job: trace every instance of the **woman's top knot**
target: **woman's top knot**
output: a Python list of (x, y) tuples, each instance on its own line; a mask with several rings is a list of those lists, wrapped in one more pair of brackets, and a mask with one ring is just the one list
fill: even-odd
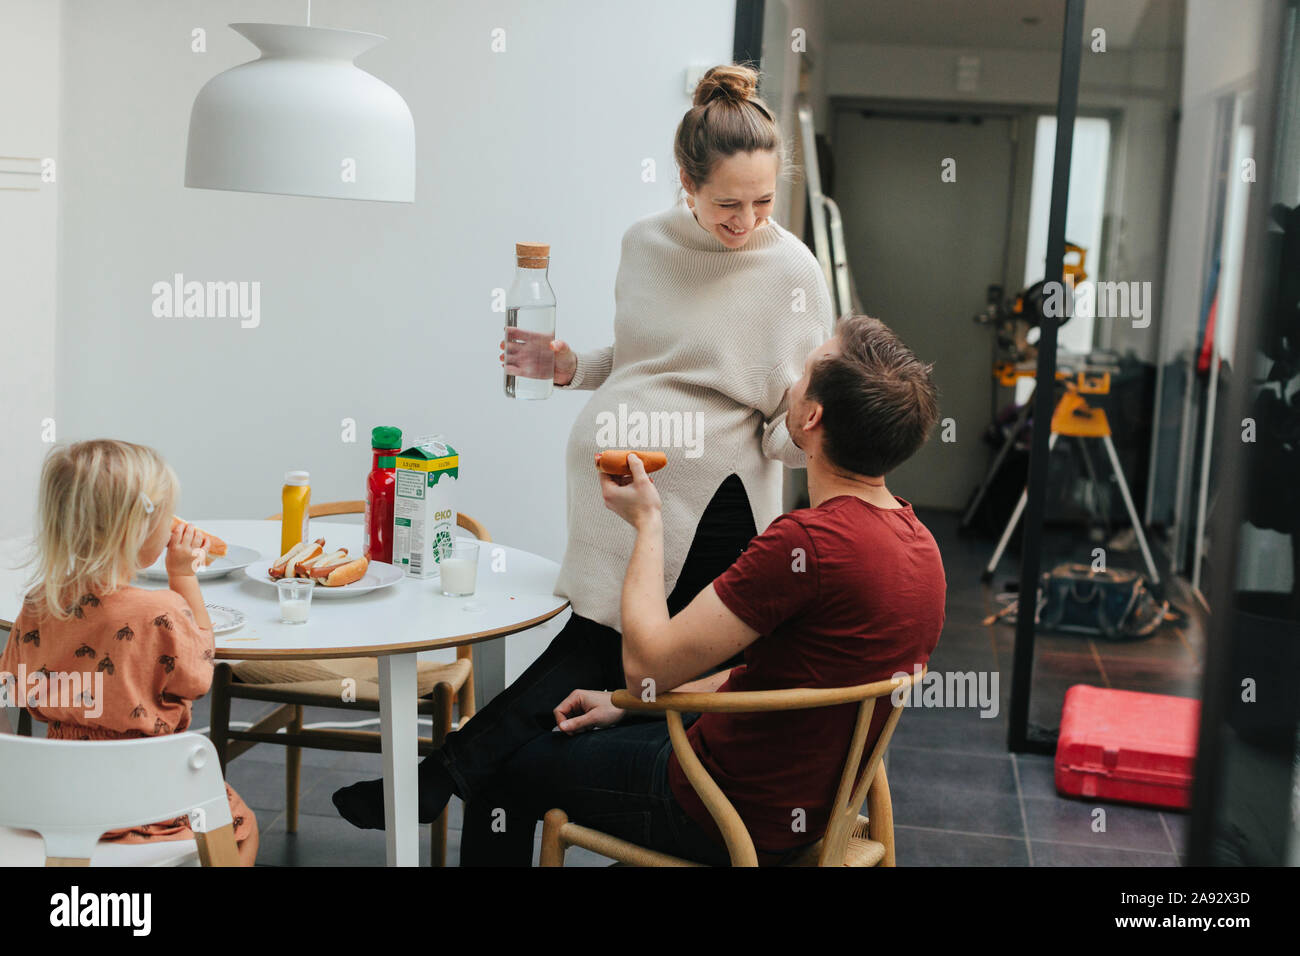
[(753, 98), (757, 90), (758, 82), (758, 73), (747, 67), (731, 65), (713, 67), (700, 79), (694, 94), (694, 106), (704, 106), (716, 99), (724, 98), (737, 103), (743, 103)]

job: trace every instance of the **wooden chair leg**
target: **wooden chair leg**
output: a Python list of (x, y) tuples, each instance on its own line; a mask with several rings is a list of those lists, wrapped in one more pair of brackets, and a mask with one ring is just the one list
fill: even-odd
[(563, 867), (566, 848), (562, 834), (562, 829), (568, 822), (567, 814), (559, 809), (551, 809), (544, 817), (539, 863), (541, 867)]
[(232, 823), (211, 832), (197, 832), (195, 836), (201, 867), (236, 867), (241, 866), (237, 843), (234, 836), (234, 825)]
[(229, 691), (233, 676), (232, 668), (228, 663), (218, 662), (215, 668), (210, 692), (211, 698), (211, 714), (209, 735), (216, 751), (223, 774), (226, 770), (228, 759), (228, 737), (231, 702)]
[[(462, 725), (476, 713), (474, 678), (472, 672), (460, 690), (458, 697), (459, 720)], [(473, 649), (469, 646), (460, 646), (458, 650), (458, 658), (471, 657)]]
[[(296, 833), (298, 828), (302, 758), (302, 747), (290, 745), (287, 749), (286, 760), (286, 833)], [(292, 719), (287, 729), (289, 734), (301, 734), (303, 727), (303, 707), (295, 704)]]
[[(436, 683), (433, 691), (434, 709), (431, 737), (434, 747), (440, 747), (445, 740), (451, 728), (455, 695), (452, 685), (445, 682)], [(431, 867), (445, 867), (448, 825), (448, 815), (446, 807), (430, 827)]]
[(878, 766), (867, 796), (868, 826), (870, 839), (882, 843), (885, 849), (884, 856), (879, 865), (883, 867), (892, 867), (896, 866), (892, 802), (886, 775), (885, 763), (882, 761)]

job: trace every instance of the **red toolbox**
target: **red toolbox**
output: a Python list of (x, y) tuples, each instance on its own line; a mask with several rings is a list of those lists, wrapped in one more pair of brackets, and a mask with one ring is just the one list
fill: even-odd
[(1199, 700), (1171, 696), (1076, 685), (1069, 688), (1065, 697), (1055, 760), (1055, 785), (1062, 794), (1182, 809), (1189, 807), (1200, 711)]

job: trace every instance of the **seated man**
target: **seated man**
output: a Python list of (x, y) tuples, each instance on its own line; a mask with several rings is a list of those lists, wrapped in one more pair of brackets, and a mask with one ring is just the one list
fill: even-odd
[[(945, 577), (937, 545), (910, 505), (887, 491), (883, 476), (919, 450), (938, 419), (931, 372), (878, 320), (856, 315), (840, 322), (836, 336), (809, 354), (803, 378), (790, 389), (788, 423), (795, 441), (807, 453), (810, 507), (781, 516), (719, 577), (676, 616), (669, 617), (664, 594), (660, 497), (638, 460), (631, 478), (602, 477), (605, 505), (633, 525), (637, 533), (622, 592), (622, 648), (626, 686), (640, 696), (650, 680), (654, 688), (719, 692), (857, 685), (882, 680), (925, 664), (937, 643), (944, 619)], [(461, 865), (529, 865), (537, 821), (550, 807), (563, 808), (572, 820), (656, 850), (706, 863), (725, 865), (729, 858), (718, 831), (678, 765), (663, 720), (625, 721), (606, 690), (577, 689), (554, 709), (559, 733), (543, 734), (518, 750), (466, 806)], [(762, 714), (705, 714), (687, 733), (695, 753), (741, 815), (763, 863), (775, 862), (822, 837), (854, 727), (857, 705), (845, 706)], [(867, 747), (873, 746), (890, 709), (882, 706), (875, 713)], [(741, 653), (745, 664), (684, 684)]]

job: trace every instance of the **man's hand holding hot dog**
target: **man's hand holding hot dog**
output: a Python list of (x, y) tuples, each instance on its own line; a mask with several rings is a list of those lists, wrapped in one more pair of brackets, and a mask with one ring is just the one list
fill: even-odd
[(628, 466), (632, 473), (630, 476), (617, 476), (604, 473), (600, 474), (602, 496), (606, 507), (617, 514), (640, 532), (646, 530), (646, 524), (659, 528), (660, 537), (663, 531), (659, 523), (661, 516), (661, 499), (639, 456), (631, 453), (628, 457)]
[[(627, 460), (631, 476), (599, 475), (604, 505), (633, 526), (637, 533), (623, 584), (621, 607), (622, 656), (628, 691), (643, 696), (650, 680), (659, 691), (714, 692), (725, 682), (729, 671), (720, 671), (703, 678), (694, 679), (719, 659), (731, 657), (759, 636), (723, 605), (710, 585), (674, 618), (669, 614), (665, 593), (661, 499), (638, 454), (629, 454)], [(597, 711), (597, 720), (607, 716), (595, 692), (583, 691), (578, 699)], [(564, 703), (572, 710), (573, 697)]]

